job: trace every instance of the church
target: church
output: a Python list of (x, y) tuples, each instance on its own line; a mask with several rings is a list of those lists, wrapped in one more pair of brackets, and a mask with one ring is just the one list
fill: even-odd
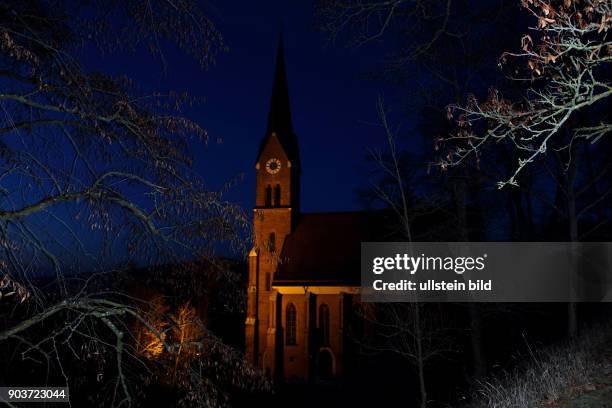
[(381, 223), (380, 214), (369, 212), (305, 213), (300, 211), (300, 194), (301, 160), (298, 140), (292, 125), (290, 104), (282, 40), (279, 39), (267, 127), (256, 158), (256, 196), (253, 220), (254, 246), (249, 255), (248, 293), (245, 341), (247, 359), (276, 381), (332, 381), (342, 378), (354, 361), (354, 339), (363, 329), (363, 309), (360, 303), (360, 258), (361, 242), (379, 240), (377, 236)]

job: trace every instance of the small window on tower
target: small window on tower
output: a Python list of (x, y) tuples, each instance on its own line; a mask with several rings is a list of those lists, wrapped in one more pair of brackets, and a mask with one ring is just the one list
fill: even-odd
[(276, 184), (275, 191), (274, 204), (277, 208), (278, 207), (281, 205), (281, 189), (280, 184)]
[(276, 251), (275, 233), (273, 231), (269, 236), (269, 244), (268, 242), (269, 247), (269, 251), (273, 253)]
[(286, 308), (286, 315), (285, 319), (286, 329), (286, 345), (297, 345), (297, 315), (295, 306), (291, 303), (289, 303)]
[(266, 273), (266, 278), (265, 285), (266, 291), (270, 291), (271, 289), (271, 275), (270, 273)]
[(330, 316), (329, 307), (325, 304), (321, 304), (319, 308), (319, 327), (321, 339), (321, 346), (329, 346), (330, 342)]
[(265, 205), (266, 207), (270, 207), (272, 204), (272, 189), (270, 185), (267, 185), (266, 189), (265, 200)]

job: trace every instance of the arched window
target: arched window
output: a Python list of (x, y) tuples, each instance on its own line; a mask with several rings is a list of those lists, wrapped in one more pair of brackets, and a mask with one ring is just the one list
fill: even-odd
[(274, 203), (275, 206), (278, 207), (281, 205), (281, 189), (280, 184), (276, 184), (275, 188)]
[(267, 185), (265, 193), (265, 206), (269, 207), (272, 206), (272, 189), (270, 185)]
[(330, 318), (329, 307), (325, 304), (321, 304), (319, 308), (319, 327), (321, 338), (321, 346), (328, 346), (330, 343)]
[(289, 303), (286, 308), (286, 345), (296, 345), (297, 322), (296, 307), (291, 303)]
[(269, 241), (268, 243), (269, 251), (273, 253), (274, 252), (276, 251), (276, 246), (275, 233), (273, 232), (269, 234)]

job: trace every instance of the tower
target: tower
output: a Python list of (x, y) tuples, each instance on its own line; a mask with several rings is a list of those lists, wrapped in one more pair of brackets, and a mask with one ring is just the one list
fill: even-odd
[(297, 139), (293, 131), (285, 66), (282, 39), (279, 37), (274, 77), (266, 132), (260, 146), (256, 161), (256, 199), (254, 211), (254, 246), (249, 255), (249, 276), (247, 313), (245, 338), (247, 357), (251, 363), (258, 367), (263, 368), (272, 375), (281, 375), (274, 372), (281, 353), (278, 339), (283, 337), (276, 323), (279, 319), (280, 313), (279, 295), (272, 287), (272, 281), (279, 262), (279, 255), (286, 237), (292, 233), (299, 211), (299, 197), (300, 165)]

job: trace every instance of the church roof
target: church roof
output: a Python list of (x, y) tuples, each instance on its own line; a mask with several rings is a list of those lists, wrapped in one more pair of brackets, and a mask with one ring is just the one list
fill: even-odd
[(279, 37), (275, 71), (272, 89), (266, 134), (261, 143), (258, 155), (258, 159), (272, 134), (275, 133), (289, 158), (299, 166), (299, 159), (297, 138), (293, 130), (288, 87), (287, 83), (283, 44), (281, 35)]
[(380, 212), (364, 211), (358, 212), (311, 213), (301, 214), (295, 230), (285, 240), (280, 256), (281, 260), (274, 278), (273, 285), (277, 286), (328, 285), (345, 285), (356, 286), (360, 284), (360, 264), (361, 242), (392, 240), (387, 232), (391, 217), (389, 212)]

